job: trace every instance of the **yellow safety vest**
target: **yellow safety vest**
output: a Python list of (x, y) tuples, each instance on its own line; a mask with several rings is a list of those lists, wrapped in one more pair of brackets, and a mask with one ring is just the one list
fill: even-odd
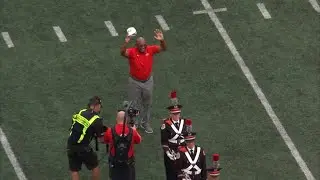
[(77, 142), (77, 143), (81, 143), (81, 142), (86, 134), (87, 129), (88, 129), (93, 122), (97, 119), (101, 117), (97, 116), (99, 115), (95, 115), (90, 119), (89, 120), (81, 115), (81, 113), (87, 110), (88, 109), (84, 109), (82, 110), (78, 113), (73, 115), (73, 123), (72, 123), (70, 135), (72, 134), (72, 130), (75, 123), (78, 123), (82, 125), (83, 126), (82, 131), (82, 133), (78, 141)]

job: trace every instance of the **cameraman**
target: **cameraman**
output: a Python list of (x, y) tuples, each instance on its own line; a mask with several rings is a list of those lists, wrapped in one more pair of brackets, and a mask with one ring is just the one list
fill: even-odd
[(103, 137), (103, 133), (106, 131), (106, 127), (103, 126), (102, 119), (99, 115), (102, 106), (100, 97), (95, 96), (89, 100), (88, 107), (87, 109), (80, 110), (79, 112), (73, 115), (72, 125), (70, 129), (70, 135), (68, 139), (67, 148), (67, 153), (69, 161), (69, 167), (71, 174), (72, 180), (79, 180), (79, 172), (81, 169), (82, 163), (84, 163), (88, 169), (92, 171), (92, 180), (98, 180), (100, 175), (100, 171), (98, 165), (98, 161), (96, 153), (93, 150), (90, 145), (91, 139), (99, 137)]
[(134, 148), (134, 144), (140, 144), (142, 139), (139, 133), (137, 132), (135, 127), (130, 127), (126, 122), (126, 115), (125, 111), (120, 110), (117, 114), (116, 123), (117, 123), (114, 127), (107, 129), (107, 130), (104, 136), (104, 142), (110, 144), (109, 165), (109, 177), (113, 180), (135, 180), (135, 167)]

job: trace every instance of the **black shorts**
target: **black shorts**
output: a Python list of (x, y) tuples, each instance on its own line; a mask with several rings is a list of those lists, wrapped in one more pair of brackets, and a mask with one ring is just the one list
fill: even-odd
[(98, 165), (98, 159), (96, 153), (90, 148), (91, 149), (83, 150), (79, 151), (79, 150), (68, 149), (67, 155), (68, 153), (69, 167), (70, 171), (80, 171), (83, 163), (84, 164), (85, 164), (88, 170), (91, 170), (97, 167)]

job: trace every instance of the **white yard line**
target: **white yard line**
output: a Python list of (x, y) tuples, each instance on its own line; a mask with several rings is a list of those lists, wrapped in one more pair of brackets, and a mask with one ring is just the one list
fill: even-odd
[(53, 26), (53, 28), (56, 34), (60, 41), (61, 42), (67, 42), (67, 40), (64, 34), (59, 26)]
[[(207, 10), (202, 10), (198, 11), (194, 11), (193, 13), (194, 15), (201, 14), (206, 14), (207, 12)], [(227, 8), (218, 8), (220, 9), (215, 9), (212, 11), (217, 12), (223, 12), (227, 11)]]
[(249, 82), (260, 101), (264, 107), (267, 113), (275, 126), (297, 163), (304, 174), (307, 180), (315, 180), (315, 179), (304, 160), (302, 158), (299, 152), (295, 146), (292, 140), (289, 136), (284, 127), (277, 116), (273, 110), (271, 106), (261, 89), (257, 83), (249, 69), (242, 58), (228, 34), (210, 5), (207, 0), (200, 0), (204, 7), (208, 12), (208, 14), (211, 20), (215, 25), (220, 34), (240, 67), (243, 73)]
[(0, 128), (0, 140), (4, 150), (10, 161), (14, 169), (19, 180), (27, 180), (27, 179), (20, 166), (18, 161), (17, 161), (16, 157), (13, 152), (9, 143), (6, 136), (1, 127)]
[(14, 45), (12, 41), (8, 32), (3, 32), (1, 33), (3, 37), (3, 38), (6, 43), (9, 49), (10, 48), (14, 47)]
[(116, 30), (111, 21), (104, 21), (105, 24), (112, 36), (118, 36), (118, 34)]
[(265, 3), (257, 3), (257, 6), (265, 19), (271, 19), (271, 15), (270, 14), (267, 10), (264, 4)]
[(202, 14), (206, 14), (207, 12), (207, 10), (201, 10), (197, 11), (193, 11), (194, 16), (195, 15)]
[(318, 0), (309, 0), (309, 2), (315, 10), (316, 12), (320, 13), (320, 7), (317, 1)]
[(215, 9), (212, 11), (217, 12), (222, 12), (227, 11), (227, 8), (217, 8), (219, 9)]
[(170, 30), (170, 29), (164, 18), (160, 15), (157, 15), (155, 16), (159, 24), (164, 31), (166, 31)]

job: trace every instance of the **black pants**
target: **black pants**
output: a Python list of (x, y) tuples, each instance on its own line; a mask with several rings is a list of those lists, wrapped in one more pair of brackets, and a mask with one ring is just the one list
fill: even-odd
[(110, 155), (109, 157), (109, 177), (113, 180), (135, 180), (135, 162), (134, 157), (128, 160), (128, 163), (123, 165), (118, 165), (115, 163), (114, 162), (112, 157)]
[(126, 165), (128, 166), (118, 167), (110, 167), (109, 170), (109, 177), (113, 180), (135, 180), (135, 166), (133, 165)]
[(166, 173), (166, 180), (178, 180), (177, 174), (177, 170), (175, 166), (175, 161), (170, 160), (164, 152), (164, 162)]

